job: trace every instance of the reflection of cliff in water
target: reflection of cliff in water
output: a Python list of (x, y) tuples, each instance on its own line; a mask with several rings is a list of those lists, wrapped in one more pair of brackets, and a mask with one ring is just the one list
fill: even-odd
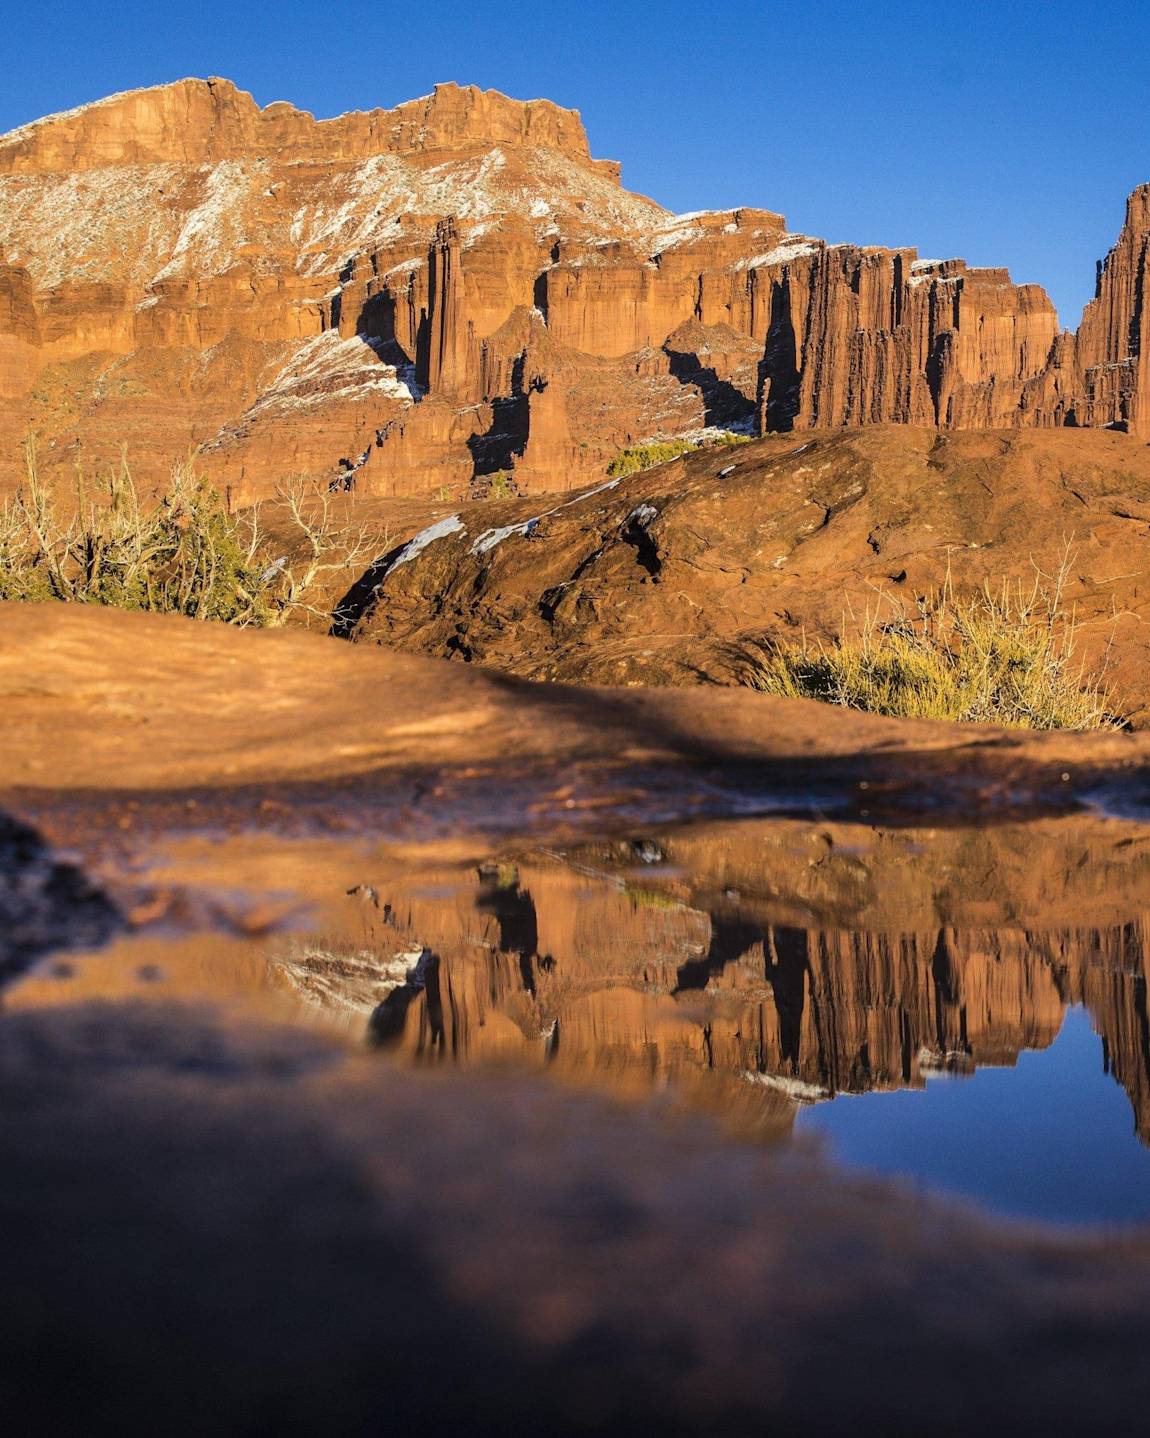
[(355, 998), (379, 1044), (419, 1062), (529, 1064), (574, 1081), (638, 1092), (664, 1089), (673, 1100), (720, 1110), (739, 1123), (788, 1129), (795, 1102), (881, 1088), (921, 1087), (931, 1072), (1013, 1064), (1021, 1050), (1047, 1048), (1059, 1031), (1065, 1006), (1083, 1002), (1103, 1039), (1106, 1066), (1130, 1097), (1139, 1134), (1150, 1142), (1150, 1050), (1146, 998), (1150, 894), (1143, 851), (1078, 854), (1072, 845), (1050, 847), (1035, 830), (962, 837), (872, 836), (861, 849), (837, 834), (773, 825), (669, 842), (662, 853), (626, 846), (491, 866), (460, 881), (405, 878), (357, 897), (365, 930), (342, 959), (319, 942), (277, 961), (294, 986), (338, 1002), (330, 971), (367, 965), (378, 981)]

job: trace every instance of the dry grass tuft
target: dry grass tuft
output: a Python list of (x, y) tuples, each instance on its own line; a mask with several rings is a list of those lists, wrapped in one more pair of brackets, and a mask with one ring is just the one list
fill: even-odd
[(754, 688), (778, 696), (808, 698), (888, 716), (985, 723), (1042, 730), (1084, 730), (1122, 727), (1109, 686), (1076, 659), (1077, 622), (1062, 600), (1072, 557), (1068, 552), (1057, 574), (1051, 579), (1037, 573), (1033, 583), (1003, 581), (998, 587), (987, 585), (967, 597), (956, 597), (949, 574), (942, 589), (925, 595), (910, 608), (884, 596), (895, 612), (884, 619), (880, 605), (868, 611), (855, 636), (844, 634), (832, 644), (753, 644), (746, 650), (745, 682)]
[(683, 439), (668, 441), (655, 441), (626, 448), (619, 452), (608, 466), (607, 473), (611, 478), (622, 477), (664, 464), (701, 448), (723, 448), (749, 443), (750, 436), (727, 431), (714, 438), (708, 439), (701, 444), (697, 440)]

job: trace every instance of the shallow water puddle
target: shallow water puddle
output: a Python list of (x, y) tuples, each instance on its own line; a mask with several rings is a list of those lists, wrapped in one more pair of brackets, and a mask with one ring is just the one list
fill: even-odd
[(239, 836), (174, 846), (152, 870), (171, 900), (160, 920), (98, 952), (46, 959), (4, 994), (5, 1011), (120, 1002), (209, 1006), (376, 1054), (380, 1063), (437, 1068), (454, 1083), (482, 1068), (715, 1118), (737, 1142), (816, 1143), (835, 1162), (970, 1200), (995, 1213), (1063, 1224), (1135, 1223), (1150, 1219), (1150, 1053), (1145, 997), (1150, 950), (1150, 839), (1139, 826), (1061, 822), (978, 831), (877, 830), (865, 826), (762, 821), (706, 825), (562, 851), (541, 849), (478, 860), (397, 858), (382, 848), (313, 839), (298, 844)]
[(1150, 1149), (1135, 1131), (1129, 1101), (1105, 1071), (1104, 1047), (1083, 1007), (1067, 1010), (1061, 1032), (1048, 1050), (1022, 1053), (1013, 1068), (983, 1068), (970, 1075), (932, 1074), (923, 1090), (847, 1095), (802, 1109), (796, 1118), (796, 1133), (819, 1135), (836, 1161), (910, 1180), (924, 1188), (969, 1198), (999, 1213), (1057, 1223), (1101, 1224), (1138, 1223), (1150, 1219)]

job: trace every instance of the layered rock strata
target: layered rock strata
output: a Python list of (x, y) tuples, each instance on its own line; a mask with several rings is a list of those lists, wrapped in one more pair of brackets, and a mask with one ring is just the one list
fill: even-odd
[(1150, 510), (1150, 451), (1122, 434), (1068, 430), (947, 433), (892, 425), (766, 438), (734, 448), (715, 446), (620, 480), (600, 481), (574, 496), (484, 502), (436, 509), (435, 529), (422, 520), (392, 534), (391, 547), (337, 603), (350, 633), (362, 639), (474, 662), (534, 678), (583, 683), (730, 683), (744, 677), (758, 641), (830, 640), (863, 627), (865, 616), (913, 615), (916, 597), (952, 582), (959, 592), (1010, 582), (1028, 594), (1041, 573), (1048, 591), (1065, 566), (1062, 601), (1079, 625), (1074, 660), (1111, 687), (1116, 710), (1143, 728), (1150, 720), (1150, 668), (1145, 636), (1150, 607), (1144, 567)]
[(377, 495), (460, 491), (482, 476), (510, 470), (520, 488), (565, 488), (595, 476), (622, 445), (718, 425), (777, 430), (892, 422), (948, 428), (1087, 425), (1150, 433), (1142, 363), (1150, 188), (1137, 190), (1077, 336), (1060, 334), (1054, 308), (1038, 285), (1014, 285), (1005, 270), (919, 258), (915, 249), (837, 245), (789, 232), (781, 215), (751, 208), (676, 216), (621, 187), (618, 165), (593, 159), (576, 112), (449, 84), (400, 107), (319, 120), (282, 102), (263, 107), (225, 80), (187, 80), (102, 101), (0, 136), (0, 466), (11, 479), (24, 431), (38, 432), (47, 464), (111, 458), (126, 442), (140, 469), (156, 475), (192, 445), (239, 501), (265, 493), (288, 473), (304, 470)]

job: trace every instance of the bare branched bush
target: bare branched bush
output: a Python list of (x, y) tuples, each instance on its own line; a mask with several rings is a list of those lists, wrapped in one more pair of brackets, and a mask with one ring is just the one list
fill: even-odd
[[(344, 576), (343, 586), (381, 550), (388, 548), (388, 533), (373, 533), (364, 526), (349, 525), (340, 520), (330, 488), (299, 476), (276, 488), (276, 500), (286, 515), (291, 550), (272, 558), (259, 576), (269, 595), (269, 611), (264, 623), (273, 628), (309, 616), (331, 620), (330, 608), (316, 603), (317, 595), (327, 588), (339, 574)], [(260, 512), (257, 506), (244, 519), (250, 539), (263, 553), (270, 553), (268, 540), (261, 536)]]
[(0, 510), (0, 599), (90, 603), (248, 625), (276, 626), (323, 612), (317, 603), (326, 579), (364, 562), (374, 549), (367, 531), (338, 524), (329, 490), (302, 479), (288, 482), (278, 495), (287, 537), (278, 556), (262, 526), (258, 508), (233, 516), (219, 493), (196, 474), (190, 462), (176, 466), (166, 487), (155, 497), (143, 500), (125, 461), (89, 488), (80, 472), (66, 507), (40, 475), (34, 441), (27, 444), (25, 480), (16, 496)]

